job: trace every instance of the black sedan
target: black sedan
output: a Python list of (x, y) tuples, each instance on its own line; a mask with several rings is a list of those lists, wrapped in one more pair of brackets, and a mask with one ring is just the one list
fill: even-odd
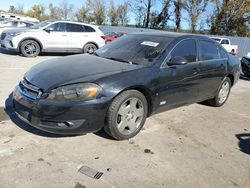
[(242, 76), (244, 76), (250, 78), (250, 57), (243, 57), (241, 60), (241, 64)]
[(240, 65), (238, 60), (229, 54), (216, 42), (206, 37), (201, 36), (168, 34), (163, 32), (151, 34), (136, 33), (125, 36), (99, 49), (92, 55), (78, 55), (49, 60), (34, 66), (26, 74), (13, 93), (14, 105), (16, 112), (20, 118), (34, 126), (45, 131), (61, 134), (78, 134), (94, 132), (104, 128), (107, 133), (118, 140), (127, 139), (136, 135), (144, 125), (146, 118), (154, 114), (185, 105), (203, 101), (207, 101), (214, 106), (222, 106), (228, 98), (231, 88), (238, 80), (240, 73)]

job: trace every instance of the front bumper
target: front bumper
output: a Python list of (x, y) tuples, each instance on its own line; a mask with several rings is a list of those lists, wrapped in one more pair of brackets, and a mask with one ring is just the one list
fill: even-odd
[(245, 76), (250, 77), (250, 65), (245, 63), (241, 63), (241, 65), (242, 71)]
[(14, 38), (8, 35), (6, 35), (3, 40), (0, 41), (0, 44), (1, 48), (4, 48), (8, 50), (14, 51), (18, 51), (18, 44), (14, 39)]
[(106, 114), (108, 108), (111, 101), (111, 98), (104, 97), (96, 100), (80, 102), (65, 102), (51, 101), (44, 99), (33, 100), (28, 98), (24, 96), (16, 89), (13, 93), (13, 101), (15, 110), (18, 116), (23, 120), (33, 126), (44, 131), (58, 134), (71, 135), (83, 134), (97, 131), (103, 128)]

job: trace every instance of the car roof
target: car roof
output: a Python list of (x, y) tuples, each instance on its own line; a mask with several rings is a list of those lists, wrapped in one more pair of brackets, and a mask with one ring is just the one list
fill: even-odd
[(180, 38), (182, 39), (189, 38), (204, 39), (208, 40), (206, 39), (213, 40), (209, 38), (209, 37), (201, 35), (190, 34), (182, 33), (167, 32), (163, 31), (158, 31), (156, 32), (140, 32), (132, 33), (130, 34), (140, 35), (157, 36), (167, 37), (174, 38)]
[(76, 24), (86, 25), (87, 26), (94, 27), (98, 28), (98, 26), (85, 23), (81, 22), (72, 21), (62, 20), (51, 20), (51, 22), (56, 22), (54, 23), (58, 22), (62, 22)]

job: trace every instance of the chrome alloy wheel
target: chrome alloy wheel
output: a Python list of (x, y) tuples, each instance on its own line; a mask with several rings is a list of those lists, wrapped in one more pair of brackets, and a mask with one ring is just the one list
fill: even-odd
[(25, 53), (26, 52), (28, 55), (32, 55), (36, 53), (37, 52), (37, 48), (36, 45), (31, 42), (30, 42), (28, 43), (24, 46)]
[(120, 133), (124, 135), (128, 135), (136, 131), (139, 127), (143, 119), (144, 115), (144, 109), (142, 101), (139, 99), (134, 97), (128, 99), (124, 102), (123, 102), (118, 111), (116, 119), (116, 125)]
[(225, 81), (222, 85), (219, 92), (218, 98), (218, 102), (221, 104), (225, 102), (229, 94), (230, 89), (230, 85), (229, 82)]

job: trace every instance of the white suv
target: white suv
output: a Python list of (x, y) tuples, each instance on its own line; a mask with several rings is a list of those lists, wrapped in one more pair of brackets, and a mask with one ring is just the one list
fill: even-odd
[(100, 29), (96, 26), (76, 22), (64, 21), (44, 21), (28, 29), (12, 29), (4, 31), (1, 36), (1, 47), (6, 49), (20, 52), (26, 57), (36, 57), (41, 52), (66, 52), (89, 53), (93, 53), (97, 49), (106, 44), (103, 38), (104, 35)]

